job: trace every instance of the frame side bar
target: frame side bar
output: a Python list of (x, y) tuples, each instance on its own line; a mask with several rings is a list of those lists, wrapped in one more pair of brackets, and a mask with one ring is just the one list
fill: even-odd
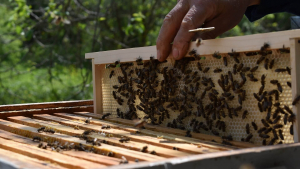
[[(290, 54), (291, 68), (292, 86), (292, 97), (293, 99), (300, 95), (300, 76), (299, 78), (300, 72), (300, 42), (299, 44), (300, 37), (298, 38), (291, 38), (290, 41)], [(300, 118), (300, 105), (299, 103), (294, 106), (293, 107), (293, 111), (296, 115), (296, 121), (294, 124), (294, 142), (299, 142), (300, 130), (300, 124), (299, 126)]]

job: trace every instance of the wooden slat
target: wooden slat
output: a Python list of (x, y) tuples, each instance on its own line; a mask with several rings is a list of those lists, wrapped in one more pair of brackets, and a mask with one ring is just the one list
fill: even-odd
[[(154, 131), (173, 134), (183, 136), (186, 134), (186, 131), (182, 130), (164, 127), (159, 126), (155, 126), (147, 124), (145, 124), (144, 127), (149, 130)], [(222, 143), (222, 141), (221, 137), (210, 135), (192, 132), (191, 133), (193, 138), (202, 139), (200, 140), (205, 140), (209, 141), (214, 140), (217, 142)], [(116, 118), (109, 117), (104, 120), (106, 121), (115, 122), (120, 124), (124, 124), (130, 126), (134, 126), (134, 122), (131, 120)], [(233, 145), (238, 147), (245, 148), (256, 147), (258, 146), (250, 143), (241, 142), (237, 141), (230, 141)], [(98, 119), (102, 117), (102, 115), (100, 114), (91, 113), (87, 112), (74, 112), (74, 114), (76, 114), (88, 117), (92, 117)]]
[(103, 74), (105, 70), (105, 65), (96, 65), (94, 64), (94, 60), (92, 60), (92, 64), (93, 80), (93, 90), (94, 106), (94, 112), (97, 113), (103, 113), (103, 101), (102, 88)]
[[(158, 126), (154, 126), (150, 124), (145, 124), (144, 127), (149, 130), (153, 131), (157, 131), (165, 133), (175, 134), (176, 135), (185, 136), (186, 132), (185, 130), (176, 129), (165, 127)], [(221, 142), (223, 141), (221, 137), (205, 134), (191, 132), (192, 136), (192, 138), (195, 138), (208, 141), (212, 141), (213, 140), (219, 143), (223, 143)], [(127, 125), (130, 126), (134, 126), (134, 122), (131, 120), (116, 118), (109, 117), (105, 119), (105, 121), (109, 121)], [(249, 143), (237, 141), (230, 141), (231, 144), (238, 147), (245, 148), (256, 147), (258, 146), (250, 143)], [(86, 112), (77, 112), (74, 114), (78, 114), (90, 117), (99, 118), (101, 118), (102, 115)]]
[[(91, 145), (86, 143), (85, 141), (81, 140), (78, 138), (69, 136), (64, 134), (56, 133), (54, 134), (38, 133), (36, 128), (31, 127), (4, 120), (0, 119), (0, 128), (7, 131), (24, 136), (29, 137), (37, 136), (41, 137), (44, 141), (52, 141), (56, 140), (62, 143), (66, 143), (65, 142), (78, 144), (80, 143), (87, 147), (91, 147)], [(147, 154), (126, 149), (113, 146), (105, 144), (100, 145), (102, 146), (94, 146), (94, 149), (100, 153), (104, 153), (106, 154), (109, 152), (113, 152), (115, 157), (120, 158), (122, 158), (122, 156), (126, 157), (128, 160), (133, 161), (137, 159), (141, 161), (155, 161), (160, 160), (165, 158), (161, 157), (155, 155)]]
[[(121, 160), (117, 158), (91, 153), (80, 151), (63, 151), (60, 153), (67, 155), (85, 160), (91, 161), (97, 163), (110, 166), (113, 165), (117, 165), (119, 164)], [(22, 136), (9, 132), (2, 130), (0, 130), (0, 138), (7, 139), (5, 140), (10, 140), (21, 143), (28, 144), (36, 146), (40, 143), (34, 142), (33, 143), (32, 139)]]
[(76, 101), (67, 101), (53, 102), (35, 103), (20, 104), (4, 105), (0, 105), (0, 112), (3, 111), (11, 111), (18, 110), (35, 109), (40, 109), (51, 108), (68, 107), (85, 106), (89, 105), (93, 105), (93, 100), (78, 100)]
[[(27, 156), (12, 152), (13, 151), (3, 150), (5, 149), (0, 149), (0, 157), (1, 161), (5, 161), (6, 164), (12, 167), (17, 168), (39, 169), (62, 169), (65, 167), (62, 167), (56, 164), (52, 164), (48, 162), (39, 160), (34, 158), (28, 157)], [(1, 163), (0, 166), (0, 168), (8, 168), (5, 164)]]
[(0, 148), (5, 149), (10, 151), (28, 156), (34, 158), (36, 158), (40, 160), (48, 161), (59, 164), (60, 165), (64, 167), (71, 168), (101, 168), (106, 166), (102, 165), (75, 158), (55, 152), (50, 151), (38, 148), (38, 147), (20, 143), (10, 141), (0, 138)]
[[(182, 151), (177, 151), (164, 148), (153, 145), (131, 141), (122, 143), (118, 141), (121, 138), (113, 137), (106, 137), (100, 134), (90, 134), (89, 137), (108, 141), (108, 144), (133, 150), (140, 151), (142, 147), (146, 146), (147, 144), (148, 148), (148, 152), (155, 151), (159, 156), (171, 158), (169, 157), (174, 157), (187, 156), (192, 154), (181, 152)], [(9, 117), (9, 120), (15, 122), (22, 124), (28, 125), (37, 128), (43, 126), (52, 128), (58, 132), (74, 136), (78, 136), (84, 132), (84, 130), (74, 130), (74, 128), (57, 124), (54, 125), (50, 123), (48, 124), (40, 120), (31, 119), (27, 117), (19, 116), (15, 116), (17, 117)], [(101, 129), (101, 126), (97, 126), (93, 127), (89, 128), (100, 132), (102, 131), (106, 131)], [(44, 116), (46, 115), (41, 115)]]
[[(233, 49), (237, 52), (242, 52), (255, 51), (260, 50), (261, 46), (265, 43), (269, 43), (272, 49), (277, 49), (282, 48), (283, 45), (288, 48), (290, 45), (289, 38), (294, 37), (300, 34), (300, 30), (287, 30), (289, 31), (284, 31), (268, 33), (259, 34), (242, 36), (216, 39), (205, 40), (201, 41), (201, 45), (197, 46), (195, 42), (190, 43), (190, 50), (195, 49), (201, 55), (212, 55), (217, 49), (219, 53), (228, 53)], [(156, 46), (148, 46), (150, 47), (145, 47), (126, 49), (107, 51), (97, 52), (84, 54), (86, 59), (93, 59), (93, 64), (104, 64), (113, 63), (117, 60), (124, 62), (135, 61), (139, 56), (144, 60), (149, 60), (150, 56), (157, 58)]]
[[(148, 130), (147, 129), (139, 130), (129, 126), (118, 124), (117, 124), (110, 122), (97, 119), (92, 119), (91, 122), (91, 124), (100, 125), (109, 125), (113, 128), (120, 129), (127, 131), (129, 131), (133, 133), (140, 132), (140, 133), (156, 137), (160, 136), (164, 136), (164, 138), (171, 140), (199, 145), (203, 147), (220, 150), (230, 150), (236, 147), (232, 147), (221, 145), (217, 143), (200, 140), (198, 139), (185, 137), (172, 134), (169, 134), (164, 132), (160, 132)], [(85, 118), (85, 117), (73, 114), (61, 113), (55, 113), (54, 115), (65, 118), (67, 118), (75, 120), (79, 120), (83, 121)]]
[[(146, 143), (166, 148), (171, 149), (173, 149), (173, 147), (177, 147), (181, 151), (191, 153), (208, 153), (217, 152), (220, 150), (210, 149), (203, 147), (199, 148), (195, 145), (188, 144), (171, 141), (164, 139), (160, 139), (138, 134), (139, 135), (134, 135), (134, 134), (127, 131), (119, 130), (113, 128), (109, 130), (101, 130), (106, 133), (112, 134), (118, 136), (125, 136), (131, 138), (131, 140), (143, 143)], [(34, 118), (45, 120), (54, 121), (64, 125), (71, 126), (73, 127), (76, 126), (86, 130), (91, 129), (101, 131), (100, 126), (98, 125), (94, 125), (92, 124), (86, 125), (77, 121), (72, 121), (65, 118), (58, 117), (45, 114), (43, 115), (34, 115)]]
[[(300, 38), (298, 33), (298, 38), (296, 38), (290, 39), (290, 55), (291, 69), (292, 89), (292, 97), (293, 99), (300, 95), (300, 52), (300, 44), (299, 42)], [(300, 123), (299, 125), (300, 119), (300, 104), (296, 104), (298, 105), (293, 106), (293, 110), (296, 114), (296, 121), (294, 124), (294, 142), (299, 142), (300, 140)]]
[(59, 108), (52, 108), (40, 110), (28, 110), (14, 111), (4, 112), (0, 112), (0, 118), (2, 119), (6, 119), (7, 117), (14, 116), (32, 116), (34, 114), (43, 114), (47, 113), (50, 114), (62, 112), (66, 112), (71, 113), (81, 111), (93, 112), (94, 110), (93, 106), (87, 106), (83, 107), (77, 107)]

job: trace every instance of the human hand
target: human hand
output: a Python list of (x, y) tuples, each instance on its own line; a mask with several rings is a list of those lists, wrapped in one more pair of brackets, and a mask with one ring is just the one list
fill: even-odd
[[(259, 4), (259, 0), (178, 0), (178, 2), (174, 8), (167, 14), (164, 20), (156, 43), (157, 51), (157, 57), (159, 61), (164, 61), (170, 55), (176, 60), (183, 58), (186, 54), (189, 47), (189, 44), (192, 39), (200, 38), (204, 39), (212, 39), (232, 28), (239, 23), (243, 16), (248, 6)], [(200, 27), (215, 27), (215, 30), (200, 35), (195, 33), (187, 32), (191, 29), (195, 29)], [(170, 44), (173, 42), (173, 45)]]

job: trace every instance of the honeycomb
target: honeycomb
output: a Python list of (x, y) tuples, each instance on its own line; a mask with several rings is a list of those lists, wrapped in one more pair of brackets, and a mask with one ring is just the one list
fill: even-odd
[[(263, 139), (259, 137), (257, 132), (252, 127), (251, 122), (256, 122), (258, 129), (264, 126), (260, 120), (266, 117), (267, 112), (261, 113), (257, 105), (258, 101), (253, 97), (253, 93), (258, 93), (260, 86), (261, 88), (260, 78), (263, 74), (266, 75), (266, 80), (265, 91), (270, 91), (277, 88), (277, 86), (270, 83), (270, 80), (277, 79), (282, 86), (283, 91), (280, 95), (279, 100), (283, 109), (283, 105), (291, 105), (288, 107), (292, 108), (292, 95), (291, 88), (287, 85), (287, 81), (291, 82), (291, 77), (287, 72), (279, 73), (273, 71), (278, 68), (283, 68), (290, 67), (290, 57), (289, 53), (283, 54), (276, 50), (272, 50), (272, 54), (266, 55), (269, 60), (275, 59), (275, 63), (272, 70), (266, 70), (264, 67), (264, 61), (258, 65), (260, 66), (254, 74), (259, 81), (255, 82), (250, 81), (248, 77), (243, 89), (246, 90), (246, 99), (242, 105), (242, 111), (239, 112), (239, 116), (232, 119), (227, 116), (222, 120), (226, 122), (226, 132), (220, 132), (220, 136), (223, 136), (231, 134), (234, 140), (240, 141), (242, 138), (246, 138), (248, 134), (246, 132), (246, 124), (249, 123), (251, 132), (254, 135), (250, 142), (261, 146)], [(223, 91), (217, 82), (221, 75), (226, 73), (232, 70), (235, 63), (234, 59), (227, 54), (220, 54), (224, 57), (227, 57), (228, 63), (227, 67), (224, 66), (223, 59), (218, 59), (211, 56), (200, 56), (204, 59), (199, 60), (203, 69), (210, 66), (210, 70), (206, 73), (198, 71), (197, 65), (197, 61), (190, 61), (186, 69), (198, 72), (198, 76), (203, 77), (211, 78), (215, 85), (215, 89), (221, 94)], [(118, 108), (123, 112), (130, 110), (125, 102), (121, 107), (112, 96), (113, 85), (119, 85), (117, 76), (122, 76), (121, 69), (117, 67), (115, 68), (109, 68), (105, 70), (103, 78), (102, 93), (103, 91), (103, 112), (112, 114), (112, 116), (117, 117), (116, 109)], [(251, 68), (257, 65), (256, 62), (261, 55), (247, 56), (243, 53), (240, 53), (239, 59), (242, 64)], [(289, 130), (291, 123), (289, 122), (281, 129), (283, 130), (284, 140), (281, 141), (285, 144), (294, 142), (293, 137), (290, 133)], [(170, 115), (170, 119), (165, 118), (161, 126), (167, 126), (168, 122), (172, 122), (181, 112), (168, 109)], [(183, 120), (186, 129), (192, 130), (189, 124), (192, 119), (196, 119), (201, 122), (205, 123), (205, 119), (202, 117), (196, 117), (192, 115)], [(235, 94), (235, 98), (227, 103), (231, 107), (237, 107), (239, 106), (237, 94)], [(174, 68), (171, 60), (165, 63), (159, 64), (158, 68), (161, 70), (164, 67)], [(205, 87), (201, 84), (199, 90), (196, 95), (196, 97), (200, 97)], [(205, 97), (202, 101), (204, 106), (209, 103), (208, 94)], [(248, 115), (246, 119), (242, 119), (242, 114), (244, 110), (248, 110)], [(180, 80), (179, 83), (179, 87), (178, 91), (182, 90), (184, 86), (184, 81)], [(138, 117), (141, 118), (146, 114), (138, 109), (137, 111)], [(222, 68), (222, 73), (215, 73), (212, 71), (216, 68)], [(233, 79), (241, 79), (241, 78), (238, 72), (235, 76), (233, 73)], [(135, 62), (133, 66), (128, 69), (135, 69), (135, 67), (143, 68), (143, 66), (138, 66)], [(210, 131), (201, 130), (202, 133), (213, 135)], [(271, 137), (266, 140), (268, 144), (273, 135), (271, 130), (270, 135)], [(113, 77), (109, 78), (112, 69), (115, 72)], [(159, 74), (157, 79), (162, 80), (163, 76)], [(283, 115), (278, 123), (283, 124)], [(138, 96), (136, 99), (136, 105), (140, 103)], [(193, 112), (195, 112), (197, 106), (193, 106)], [(177, 91), (175, 95), (179, 96), (181, 94)], [(272, 112), (275, 112), (274, 106), (272, 106)], [(132, 77), (136, 77), (135, 72)], [(163, 108), (167, 108), (165, 104)], [(135, 85), (135, 90), (138, 90)], [(246, 75), (250, 72), (247, 72)]]

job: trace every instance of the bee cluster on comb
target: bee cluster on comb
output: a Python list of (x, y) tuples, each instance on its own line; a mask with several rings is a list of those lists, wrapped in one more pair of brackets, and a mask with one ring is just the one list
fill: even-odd
[(194, 50), (188, 52), (189, 56), (174, 62), (170, 60), (161, 63), (152, 57), (147, 62), (139, 58), (135, 62), (121, 63), (117, 61), (113, 64), (106, 65), (103, 88), (104, 106), (104, 112), (109, 112), (113, 116), (126, 119), (143, 119), (150, 124), (186, 130), (186, 137), (192, 137), (192, 132), (217, 135), (223, 138), (223, 144), (229, 144), (233, 140), (249, 142), (266, 145), (288, 143), (293, 142), (293, 124), (297, 118), (291, 109), (300, 99), (292, 100), (291, 91), (291, 85), (289, 49), (284, 47), (278, 50), (270, 50), (269, 44), (265, 43), (258, 51), (238, 53), (233, 50), (227, 54), (216, 52), (211, 56), (201, 56)]

